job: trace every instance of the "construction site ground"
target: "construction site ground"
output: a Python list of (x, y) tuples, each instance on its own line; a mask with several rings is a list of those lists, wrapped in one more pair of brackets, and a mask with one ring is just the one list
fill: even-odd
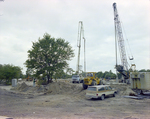
[(19, 82), (15, 88), (8, 86), (0, 85), (0, 116), (4, 116), (11, 117), (14, 119), (48, 119), (52, 118), (59, 119), (93, 119), (91, 118), (98, 119), (150, 119), (150, 101), (149, 97), (138, 100), (139, 99), (124, 98), (125, 95), (129, 95), (132, 91), (129, 85), (123, 84), (111, 84), (112, 87), (118, 90), (118, 94), (114, 97), (108, 97), (103, 100), (97, 99), (87, 99), (85, 96), (85, 90), (82, 89), (82, 83), (78, 84), (79, 83), (73, 83), (69, 80), (57, 80), (46, 86), (39, 86), (33, 87), (33, 81), (23, 81)]

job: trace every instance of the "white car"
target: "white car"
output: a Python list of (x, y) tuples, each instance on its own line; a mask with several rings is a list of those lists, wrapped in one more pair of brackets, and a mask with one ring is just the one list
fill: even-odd
[(117, 92), (117, 90), (112, 89), (111, 86), (107, 85), (97, 85), (95, 86), (89, 86), (86, 91), (86, 97), (89, 98), (101, 98), (99, 99), (104, 100), (106, 96), (112, 95), (114, 98)]

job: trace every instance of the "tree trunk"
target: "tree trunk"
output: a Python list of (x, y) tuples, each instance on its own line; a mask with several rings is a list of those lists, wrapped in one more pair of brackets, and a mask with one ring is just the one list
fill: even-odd
[(50, 79), (50, 76), (48, 75), (47, 74), (47, 79), (48, 79), (47, 83), (49, 84), (50, 80), (49, 82)]

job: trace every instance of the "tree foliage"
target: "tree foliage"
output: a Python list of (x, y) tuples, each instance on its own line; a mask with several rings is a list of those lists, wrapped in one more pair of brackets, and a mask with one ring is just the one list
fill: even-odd
[(150, 69), (145, 70), (147, 69), (142, 69), (138, 71), (141, 72), (150, 72)]
[(65, 41), (64, 39), (58, 38), (57, 39), (50, 36), (49, 34), (45, 33), (42, 39), (39, 38), (37, 42), (33, 42), (32, 48), (29, 50), (28, 51), (28, 58), (25, 63), (26, 67), (30, 69), (32, 69), (34, 76), (37, 77), (41, 76), (42, 77), (47, 77), (48, 82), (49, 84), (49, 79), (50, 81), (53, 77), (53, 76), (57, 77), (57, 74), (61, 72), (66, 68), (68, 67), (68, 65), (67, 61), (72, 59), (71, 58), (74, 56), (74, 53), (71, 46), (70, 46), (69, 42)]
[(2, 81), (2, 80), (7, 83), (11, 83), (11, 79), (15, 78), (19, 78), (23, 76), (21, 69), (19, 66), (15, 66), (8, 64), (1, 65), (0, 63), (0, 81)]
[(100, 78), (113, 79), (117, 78), (116, 77), (116, 73), (115, 75), (110, 69), (109, 73), (108, 71), (105, 71), (104, 73), (101, 71), (97, 72), (97, 77)]

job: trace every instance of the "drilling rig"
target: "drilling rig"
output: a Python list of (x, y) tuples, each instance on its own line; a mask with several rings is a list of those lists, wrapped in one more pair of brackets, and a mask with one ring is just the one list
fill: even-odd
[(84, 41), (84, 72), (86, 72), (86, 68), (85, 55), (85, 41), (84, 35), (83, 22), (81, 21), (79, 21), (78, 28), (78, 35), (77, 42), (78, 52), (77, 65), (76, 74), (78, 75), (74, 75), (73, 74), (72, 79), (73, 84), (75, 82), (79, 82), (77, 83), (83, 82), (83, 78), (80, 74), (80, 67), (81, 69), (80, 61), (80, 57), (81, 43), (81, 39), (83, 39)]
[[(114, 18), (115, 34), (115, 40), (116, 56), (116, 66), (115, 64), (116, 71), (118, 71), (124, 78), (123, 82), (127, 80), (127, 78), (128, 80), (130, 76), (129, 73), (129, 67), (128, 69), (129, 65), (127, 61), (127, 58), (125, 49), (125, 45), (122, 31), (121, 23), (119, 17), (119, 15), (117, 9), (116, 3), (113, 3), (114, 14)], [(117, 63), (117, 42), (118, 40), (118, 45), (120, 53), (121, 64), (119, 66)], [(133, 55), (131, 59), (130, 57), (129, 60), (133, 60)]]
[(83, 22), (81, 21), (79, 21), (78, 29), (78, 33), (77, 46), (79, 48), (78, 53), (78, 57), (77, 66), (77, 70), (76, 70), (78, 75), (79, 75), (80, 67), (80, 56), (81, 42), (81, 36), (83, 38), (84, 42), (84, 72), (86, 72), (86, 68), (85, 55), (85, 40), (84, 35)]

